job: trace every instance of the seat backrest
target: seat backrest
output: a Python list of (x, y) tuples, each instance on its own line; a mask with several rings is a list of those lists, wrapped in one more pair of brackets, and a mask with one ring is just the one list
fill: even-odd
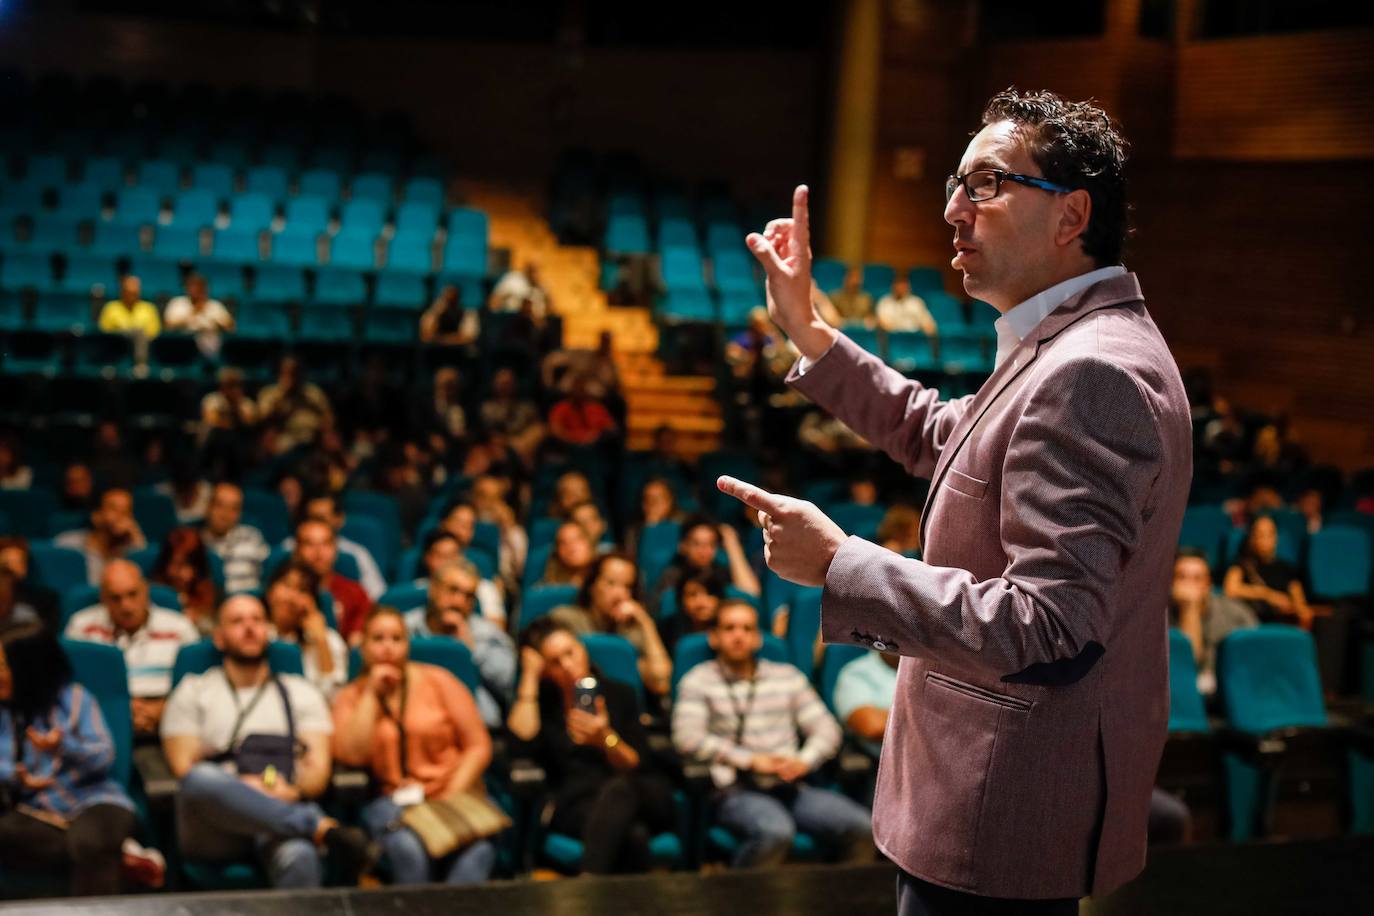
[(130, 787), (133, 730), (127, 672), (122, 652), (115, 646), (62, 638), (61, 643), (72, 668), (75, 681), (88, 691), (99, 704), (101, 715), (114, 743), (115, 755), (111, 776), (127, 789)]
[(786, 643), (791, 662), (811, 678), (814, 667), (814, 643), (819, 632), (822, 589), (818, 587), (795, 587), (790, 598)]
[(1303, 630), (1284, 624), (1266, 624), (1256, 628), (1232, 632), (1218, 645), (1217, 680), (1225, 715), (1232, 727), (1249, 734), (1261, 734), (1281, 728), (1327, 725), (1327, 719), (1312, 637)]
[(395, 608), (403, 613), (412, 610), (425, 607), (428, 599), (428, 587), (411, 582), (390, 586), (379, 598), (377, 602), (378, 606), (387, 606)]
[[(57, 509), (57, 500), (54, 494), (45, 489), (0, 491), (0, 507), (10, 518), (16, 529), (10, 533), (18, 534), (30, 539), (48, 537), (49, 518)], [(40, 546), (34, 543), (33, 548)]]
[[(60, 592), (73, 586), (87, 584), (87, 568), (84, 556), (77, 550), (57, 546), (44, 542), (32, 542), (30, 546), (30, 573), (34, 581)], [(13, 515), (14, 510), (10, 509), (11, 518), (18, 518)]]
[(834, 712), (834, 694), (839, 676), (844, 667), (862, 656), (868, 651), (862, 647), (850, 645), (830, 645), (825, 648), (818, 684), (820, 696), (830, 710)]
[(389, 573), (399, 541), (393, 539), (382, 522), (372, 516), (363, 513), (355, 512), (347, 514), (340, 535), (355, 542), (368, 551), (384, 573)]
[(1201, 732), (1210, 730), (1202, 697), (1197, 687), (1197, 672), (1192, 643), (1182, 631), (1176, 628), (1169, 628), (1170, 712), (1168, 726), (1170, 732)]
[(587, 650), (592, 662), (597, 665), (607, 677), (629, 685), (634, 689), (642, 710), (645, 703), (645, 690), (638, 666), (638, 654), (632, 644), (623, 637), (613, 634), (594, 633), (583, 635), (581, 639)]
[[(694, 633), (683, 636), (679, 641), (674, 651), (672, 685), (673, 694), (675, 699), (680, 680), (690, 669), (703, 662), (713, 659), (715, 655), (709, 644), (707, 633)], [(792, 663), (786, 644), (781, 640), (769, 634), (764, 634), (762, 646), (758, 654), (759, 658), (780, 663)]]
[(1313, 594), (1326, 599), (1352, 598), (1368, 595), (1371, 590), (1371, 543), (1369, 535), (1365, 531), (1353, 526), (1328, 526), (1310, 536), (1308, 566), (1309, 578)]
[(542, 585), (527, 590), (523, 597), (519, 620), (522, 629), (526, 627), (533, 621), (545, 616), (558, 607), (575, 603), (579, 588), (574, 585)]
[[(186, 674), (200, 674), (222, 663), (222, 652), (208, 639), (182, 646), (173, 665), (172, 684), (173, 690)], [(270, 668), (276, 674), (304, 675), (301, 651), (298, 644), (272, 640), (267, 647), (267, 656)]]
[(530, 549), (522, 579), (522, 586), (527, 592), (541, 581), (552, 554), (553, 544), (546, 544)]

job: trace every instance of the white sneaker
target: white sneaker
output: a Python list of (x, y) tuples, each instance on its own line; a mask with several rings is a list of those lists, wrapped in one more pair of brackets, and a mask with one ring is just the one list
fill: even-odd
[(158, 850), (142, 847), (133, 837), (125, 838), (122, 849), (123, 856), (122, 865), (123, 874), (137, 884), (152, 888), (160, 888), (165, 884), (166, 870), (165, 858)]

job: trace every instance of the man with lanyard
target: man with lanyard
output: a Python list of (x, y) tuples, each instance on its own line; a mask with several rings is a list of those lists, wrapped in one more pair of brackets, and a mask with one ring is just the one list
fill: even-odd
[[(744, 600), (723, 602), (708, 638), (717, 659), (699, 664), (682, 677), (673, 710), (672, 733), (675, 748), (684, 755), (712, 764), (710, 773), (717, 792), (715, 819), (741, 839), (732, 864), (742, 867), (779, 863), (786, 857), (798, 828), (842, 850), (850, 862), (873, 859), (870, 812), (848, 797), (803, 783), (803, 778), (836, 753), (841, 743), (841, 730), (803, 674), (794, 667), (755, 657), (762, 644), (756, 609)], [(798, 731), (806, 738), (799, 748)]]
[(342, 827), (311, 801), (327, 789), (331, 771), (330, 742), (333, 721), (319, 691), (301, 676), (273, 674), (267, 662), (267, 615), (259, 598), (241, 594), (224, 601), (218, 612), (213, 641), (224, 654), (224, 666), (185, 676), (169, 698), (161, 727), (163, 750), (174, 774), (182, 780), (177, 806), (178, 834), (182, 855), (189, 860), (220, 862), (256, 856), (274, 888), (320, 887), (322, 880), (320, 853), (326, 851), (334, 856), (349, 885), (367, 865), (371, 846), (360, 829)]

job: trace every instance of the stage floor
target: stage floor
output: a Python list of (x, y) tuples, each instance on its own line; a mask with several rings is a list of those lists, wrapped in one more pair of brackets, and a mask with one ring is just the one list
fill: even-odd
[[(198, 916), (233, 914), (245, 916), (382, 916), (465, 916), (550, 914), (557, 916), (720, 914), (724, 916), (850, 916), (894, 912), (895, 870), (889, 865), (863, 867), (800, 866), (721, 873), (703, 877), (693, 874), (667, 874), (617, 878), (498, 882), (458, 890), (435, 886), (404, 889), (338, 890), (179, 895), (172, 894), (79, 900), (17, 902), (1, 906), (7, 914), (101, 914), (107, 916)], [(1350, 838), (1327, 841), (1154, 849), (1145, 875), (1107, 899), (1084, 902), (1082, 913), (1094, 916), (1141, 916), (1193, 914), (1216, 916), (1374, 913), (1374, 838)]]

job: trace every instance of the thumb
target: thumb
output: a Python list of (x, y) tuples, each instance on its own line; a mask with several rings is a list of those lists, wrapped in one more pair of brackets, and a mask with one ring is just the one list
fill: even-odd
[(769, 277), (786, 273), (786, 268), (773, 245), (761, 233), (750, 233), (746, 238), (746, 243), (762, 266)]

